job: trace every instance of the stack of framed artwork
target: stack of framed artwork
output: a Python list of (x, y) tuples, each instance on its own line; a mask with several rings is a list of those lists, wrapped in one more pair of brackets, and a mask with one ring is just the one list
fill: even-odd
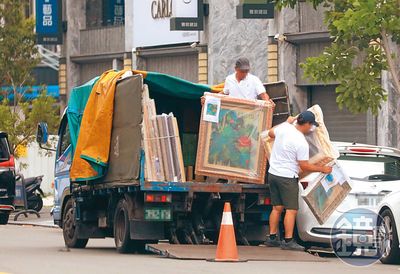
[(259, 134), (272, 126), (273, 108), (271, 102), (256, 100), (248, 100), (231, 97), (219, 94), (206, 93), (200, 122), (199, 137), (195, 171), (197, 175), (207, 176), (249, 183), (263, 184), (265, 176), (267, 159)]
[(143, 113), (142, 133), (143, 137), (143, 145), (145, 153), (145, 178), (149, 181), (165, 181), (184, 182), (186, 181), (178, 126), (177, 121), (172, 113), (168, 114), (156, 115), (155, 103), (153, 99), (150, 99), (147, 85), (144, 85), (143, 93), (142, 97)]
[(185, 173), (183, 159), (178, 127), (176, 119), (171, 112), (169, 115), (165, 114), (159, 115), (156, 116), (159, 134), (159, 142), (161, 143), (162, 161), (166, 181), (185, 182)]

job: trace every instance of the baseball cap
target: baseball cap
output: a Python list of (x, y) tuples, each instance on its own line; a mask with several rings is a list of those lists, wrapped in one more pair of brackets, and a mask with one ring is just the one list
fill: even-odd
[(250, 63), (248, 59), (244, 57), (242, 57), (238, 59), (235, 64), (235, 68), (242, 70), (250, 70)]
[(310, 111), (304, 111), (298, 115), (297, 121), (301, 123), (309, 123), (316, 126), (317, 128), (319, 125), (319, 124), (315, 119), (315, 115)]

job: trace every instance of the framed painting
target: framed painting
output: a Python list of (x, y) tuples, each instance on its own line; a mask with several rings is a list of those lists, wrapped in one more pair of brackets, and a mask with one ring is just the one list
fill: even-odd
[(332, 166), (333, 169), (331, 174), (319, 174), (314, 180), (306, 189), (302, 197), (309, 207), (317, 220), (321, 225), (325, 223), (336, 208), (340, 205), (351, 190), (351, 187), (349, 183), (350, 180), (336, 161), (332, 161), (327, 165)]
[(262, 146), (260, 135), (265, 130), (270, 128), (272, 124), (273, 108), (271, 103), (265, 101), (240, 99), (218, 94), (206, 93), (200, 124), (198, 148), (195, 174), (200, 175), (251, 183), (256, 183), (260, 184), (264, 183), (267, 159), (265, 151)]

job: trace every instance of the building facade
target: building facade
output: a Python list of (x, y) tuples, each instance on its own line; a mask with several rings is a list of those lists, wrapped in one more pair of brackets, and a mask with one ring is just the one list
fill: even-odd
[[(299, 64), (308, 57), (319, 55), (330, 42), (329, 34), (323, 23), (323, 9), (314, 10), (309, 4), (302, 2), (294, 9), (286, 9), (275, 11), (273, 19), (237, 19), (236, 8), (243, 1), (235, 0), (209, 0), (204, 15), (204, 27), (202, 31), (170, 31), (169, 26), (171, 17), (181, 16), (186, 17), (198, 12), (196, 0), (77, 0), (63, 2), (63, 19), (66, 23), (60, 68), (60, 94), (67, 100), (69, 90), (110, 69), (118, 69), (129, 68), (167, 73), (195, 82), (214, 84), (222, 83), (226, 76), (234, 71), (234, 61), (243, 55), (250, 59), (253, 73), (266, 82), (284, 81), (287, 83), (293, 112), (297, 113), (314, 104), (319, 104), (323, 108), (326, 124), (333, 140), (397, 146), (400, 133), (395, 135), (393, 128), (396, 120), (392, 117), (397, 108), (391, 96), (378, 117), (368, 114), (355, 115), (346, 110), (339, 110), (336, 103), (335, 84), (312, 83), (303, 77)], [(390, 82), (383, 73), (382, 83), (390, 88)]]

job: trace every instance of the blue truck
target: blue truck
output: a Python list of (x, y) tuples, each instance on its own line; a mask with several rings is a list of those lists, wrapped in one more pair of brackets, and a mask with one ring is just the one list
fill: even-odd
[[(144, 174), (145, 156), (142, 144), (141, 126), (142, 118), (141, 96), (144, 84), (148, 85), (151, 97), (155, 99), (158, 111), (168, 113), (172, 111), (180, 122), (179, 126), (182, 135), (186, 132), (196, 135), (201, 111), (200, 97), (204, 91), (209, 91), (207, 86), (190, 83), (181, 79), (157, 73), (134, 74), (121, 80), (116, 85), (109, 166), (106, 176), (94, 182), (74, 182), (70, 180), (70, 168), (72, 162), (75, 138), (68, 113), (73, 113), (78, 120), (82, 117), (84, 108), (66, 109), (62, 117), (58, 132), (59, 139), (56, 150), (55, 179), (55, 198), (53, 211), (54, 223), (62, 228), (66, 246), (72, 248), (84, 248), (90, 238), (99, 238), (114, 237), (117, 250), (122, 254), (143, 249), (146, 243), (155, 243), (161, 240), (167, 240), (173, 244), (198, 244), (213, 243), (217, 242), (224, 202), (231, 202), (237, 240), (240, 245), (257, 245), (264, 241), (267, 234), (269, 213), (271, 209), (268, 186), (264, 184), (232, 183), (210, 183), (193, 180), (186, 182), (168, 182), (146, 181)], [(278, 84), (277, 107), (279, 112), (280, 99), (284, 105), (276, 120), (283, 119), (287, 113), (283, 110), (288, 108), (285, 85)], [(46, 144), (48, 134), (46, 125), (42, 122), (38, 127), (37, 141), (41, 144)], [(71, 100), (80, 92), (89, 93), (96, 79), (72, 90)], [(188, 155), (187, 148), (183, 145), (183, 154)]]

